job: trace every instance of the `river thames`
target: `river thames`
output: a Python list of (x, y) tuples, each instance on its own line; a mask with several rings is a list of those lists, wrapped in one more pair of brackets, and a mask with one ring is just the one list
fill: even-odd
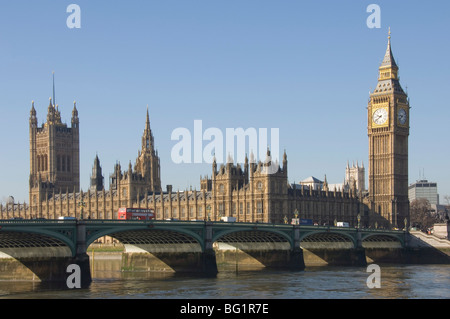
[(380, 265), (380, 288), (368, 288), (367, 279), (371, 274), (366, 267), (335, 267), (327, 266), (307, 267), (304, 271), (294, 272), (265, 270), (249, 271), (222, 271), (214, 278), (204, 278), (166, 273), (133, 273), (120, 271), (109, 261), (95, 261), (93, 272), (93, 280), (88, 289), (71, 289), (33, 282), (17, 281), (0, 281), (0, 298), (5, 299), (151, 299), (185, 299), (190, 300), (219, 299), (382, 299), (450, 299), (450, 265)]

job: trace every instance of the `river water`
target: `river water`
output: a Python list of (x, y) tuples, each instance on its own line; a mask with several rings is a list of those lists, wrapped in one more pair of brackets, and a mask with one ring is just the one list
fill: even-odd
[(345, 299), (450, 299), (450, 265), (380, 265), (380, 288), (369, 288), (367, 284), (368, 277), (372, 274), (364, 267), (333, 267), (329, 266), (307, 267), (304, 271), (294, 272), (265, 270), (249, 271), (222, 271), (214, 278), (204, 278), (166, 273), (138, 273), (122, 272), (114, 265), (114, 261), (99, 261), (94, 264), (92, 285), (86, 289), (71, 289), (36, 282), (0, 281), (0, 299), (7, 299), (134, 299), (186, 299), (190, 300), (221, 299)]

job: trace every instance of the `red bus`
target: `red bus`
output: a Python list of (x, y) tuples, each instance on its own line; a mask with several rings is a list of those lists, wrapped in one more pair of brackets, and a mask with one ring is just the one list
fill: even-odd
[(154, 213), (153, 209), (133, 208), (119, 208), (118, 213), (118, 219), (121, 220), (150, 220), (155, 219)]

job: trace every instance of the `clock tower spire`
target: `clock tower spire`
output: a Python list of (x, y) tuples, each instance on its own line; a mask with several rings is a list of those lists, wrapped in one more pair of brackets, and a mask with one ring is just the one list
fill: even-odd
[(375, 214), (378, 224), (390, 227), (404, 227), (405, 218), (409, 221), (408, 178), (408, 147), (409, 125), (409, 103), (407, 95), (403, 90), (400, 84), (398, 74), (399, 69), (392, 54), (391, 41), (391, 34), (389, 29), (388, 43), (385, 55), (379, 69), (378, 83), (375, 89), (370, 95), (368, 106), (369, 167), (369, 198), (371, 211)]

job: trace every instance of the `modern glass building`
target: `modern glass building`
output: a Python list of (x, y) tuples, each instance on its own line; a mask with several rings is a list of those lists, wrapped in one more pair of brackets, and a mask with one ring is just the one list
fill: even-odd
[(416, 199), (424, 198), (428, 200), (432, 205), (439, 205), (439, 196), (437, 192), (437, 183), (433, 182), (429, 182), (428, 180), (420, 180), (415, 183), (410, 185), (408, 188), (408, 193), (409, 201), (411, 202)]

